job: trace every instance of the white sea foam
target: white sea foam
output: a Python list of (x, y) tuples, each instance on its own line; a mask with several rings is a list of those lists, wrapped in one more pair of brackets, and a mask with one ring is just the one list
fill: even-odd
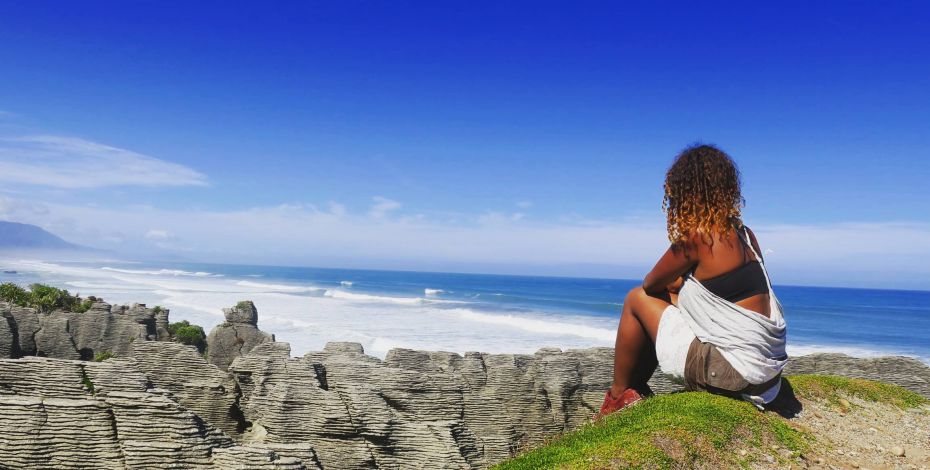
[(922, 357), (918, 355), (907, 354), (874, 348), (870, 348), (840, 345), (828, 345), (796, 344), (788, 343), (787, 350), (789, 356), (801, 356), (818, 353), (839, 353), (848, 355), (854, 357), (865, 358), (895, 355), (911, 357), (930, 363), (930, 357)]
[(340, 284), (341, 286), (348, 287), (352, 287), (354, 283), (351, 281), (341, 281)]
[(424, 290), (424, 295), (429, 296), (434, 296), (446, 293), (446, 291), (441, 289), (433, 289), (427, 288), (425, 289)]
[(242, 280), (234, 283), (238, 286), (256, 289), (262, 291), (266, 290), (269, 291), (295, 292), (323, 292), (327, 289), (321, 287), (288, 285), (268, 283), (262, 283)]
[[(171, 321), (187, 320), (202, 326), (208, 331), (223, 321), (222, 309), (245, 299), (253, 300), (259, 308), (260, 328), (276, 334), (279, 341), (289, 342), (294, 356), (321, 349), (328, 341), (353, 341), (361, 343), (369, 354), (382, 357), (393, 347), (460, 352), (479, 351), (491, 353), (533, 353), (541, 347), (580, 348), (613, 345), (617, 323), (616, 318), (500, 310), (477, 310), (469, 302), (438, 299), (424, 290), (424, 297), (396, 297), (348, 291), (344, 288), (327, 289), (323, 287), (247, 280), (215, 276), (151, 275), (161, 270), (104, 270), (99, 268), (32, 260), (3, 260), (3, 267), (38, 276), (44, 282), (81, 290), (81, 294), (101, 296), (111, 303), (143, 303), (171, 308)], [(883, 356), (892, 352), (856, 347), (789, 343), (789, 354), (800, 355), (818, 352), (840, 352), (860, 357)], [(927, 363), (930, 358), (920, 357)]]
[(616, 335), (616, 329), (598, 328), (580, 324), (570, 323), (506, 314), (489, 314), (476, 312), (470, 309), (451, 309), (456, 312), (464, 319), (477, 322), (487, 323), (509, 327), (514, 329), (549, 335), (567, 335), (593, 339), (599, 341), (612, 341)]
[(347, 292), (340, 289), (327, 289), (324, 293), (325, 297), (336, 299), (348, 300), (360, 302), (397, 304), (408, 305), (415, 305), (423, 303), (425, 299), (417, 297), (412, 298), (408, 297), (394, 297), (355, 293)]
[(152, 275), (163, 276), (178, 276), (201, 277), (221, 277), (224, 275), (205, 272), (194, 272), (175, 269), (143, 270), (135, 270), (116, 268), (106, 266), (99, 269), (103, 270), (128, 274)]

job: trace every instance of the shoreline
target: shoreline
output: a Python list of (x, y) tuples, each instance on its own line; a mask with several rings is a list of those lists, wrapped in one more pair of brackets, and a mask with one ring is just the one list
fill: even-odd
[[(573, 293), (578, 286), (557, 284), (550, 288), (563, 290), (549, 294), (546, 289), (498, 285), (489, 278), (471, 275), (468, 287), (432, 277), (407, 279), (407, 273), (382, 271), (391, 277), (367, 279), (352, 270), (339, 270), (328, 280), (314, 274), (305, 279), (289, 278), (254, 278), (240, 272), (231, 273), (208, 271), (202, 266), (185, 266), (188, 270), (151, 266), (116, 269), (109, 267), (44, 264), (18, 267), (21, 275), (2, 278), (20, 283), (45, 282), (77, 292), (93, 293), (116, 303), (144, 302), (173, 309), (175, 319), (185, 319), (209, 329), (221, 323), (220, 307), (250, 297), (263, 307), (265, 324), (300, 353), (321, 349), (328, 341), (356, 341), (364, 344), (367, 351), (383, 359), (392, 347), (463, 352), (477, 350), (498, 353), (532, 353), (540, 347), (556, 346), (565, 349), (613, 345), (620, 303), (610, 302), (624, 286), (610, 284), (607, 290)], [(871, 298), (836, 304), (830, 298), (806, 308), (809, 299), (792, 297), (793, 292), (778, 293), (784, 303), (789, 303), (789, 354), (795, 356), (832, 351), (863, 358), (896, 355), (912, 357), (930, 365), (930, 349), (911, 333), (929, 325), (922, 297), (903, 301), (901, 305), (916, 305), (913, 311), (884, 304)], [(581, 312), (559, 303), (567, 298), (582, 305), (591, 301), (611, 303), (607, 310)], [(893, 313), (889, 322), (864, 322), (860, 329), (848, 326), (873, 311), (877, 317)], [(551, 297), (556, 300), (532, 300), (530, 305), (510, 298), (521, 296), (531, 298)], [(892, 324), (913, 325), (904, 333), (889, 328)], [(881, 344), (868, 343), (870, 334), (882, 338)], [(886, 291), (875, 291), (871, 295), (893, 295)]]

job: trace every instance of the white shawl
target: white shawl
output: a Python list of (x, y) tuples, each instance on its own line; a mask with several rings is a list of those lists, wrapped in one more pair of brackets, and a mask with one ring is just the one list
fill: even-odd
[[(763, 264), (763, 267), (770, 297), (770, 318), (725, 300), (709, 291), (690, 273), (686, 276), (678, 298), (678, 307), (697, 338), (701, 341), (715, 345), (725, 359), (751, 384), (765, 383), (779, 374), (787, 363), (786, 344), (786, 323), (783, 316), (783, 310), (772, 290), (771, 283)], [(754, 251), (747, 232), (745, 242), (760, 263), (763, 259)]]

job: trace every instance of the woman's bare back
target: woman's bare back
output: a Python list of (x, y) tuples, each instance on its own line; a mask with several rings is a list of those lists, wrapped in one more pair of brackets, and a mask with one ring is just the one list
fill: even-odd
[[(747, 262), (757, 262), (752, 252), (741, 240), (737, 232), (733, 230), (725, 234), (714, 234), (712, 240), (707, 237), (701, 237), (693, 242), (693, 248), (696, 253), (698, 262), (694, 274), (695, 278), (700, 281), (710, 279), (725, 274), (743, 266)], [(770, 315), (770, 297), (768, 293), (754, 295), (734, 303), (767, 317)], [(761, 253), (756, 239), (753, 233), (749, 231), (750, 238), (756, 253)]]

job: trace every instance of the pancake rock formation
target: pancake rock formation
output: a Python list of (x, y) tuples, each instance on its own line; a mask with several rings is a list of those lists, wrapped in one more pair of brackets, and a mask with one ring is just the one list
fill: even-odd
[(208, 361), (223, 370), (227, 369), (234, 359), (246, 354), (260, 344), (274, 341), (274, 335), (260, 331), (257, 327), (258, 312), (252, 301), (241, 301), (235, 307), (223, 309), (226, 322), (213, 329), (207, 339), (208, 347)]
[[(67, 327), (55, 329), (55, 312), (44, 317), (0, 304), (0, 353), (9, 350), (11, 359), (0, 359), (0, 467), (17, 469), (48, 468), (356, 469), (361, 468), (486, 468), (552, 436), (578, 426), (593, 415), (611, 381), (613, 349), (601, 348), (562, 351), (545, 347), (534, 354), (453, 353), (394, 349), (383, 360), (366, 355), (358, 343), (329, 343), (323, 350), (292, 358), (289, 345), (257, 329), (257, 311), (250, 301), (224, 311), (227, 322), (217, 327), (208, 337), (208, 360), (192, 346), (160, 340), (159, 321), (167, 325), (167, 310), (161, 319), (145, 307), (100, 307), (90, 318), (105, 328), (136, 328), (137, 336), (90, 334), (79, 314), (62, 314)], [(854, 359), (846, 356), (824, 354), (792, 358), (791, 373), (833, 373), (893, 382), (930, 397), (930, 367), (909, 358)], [(79, 347), (118, 351), (116, 357), (102, 362), (75, 361)], [(679, 387), (657, 373), (649, 383), (657, 393), (675, 391)], [(20, 318), (28, 331), (46, 331), (38, 340), (28, 332), (24, 348)], [(29, 338), (42, 346), (29, 347)], [(124, 345), (113, 342), (125, 336)], [(33, 357), (40, 351), (50, 357)]]

